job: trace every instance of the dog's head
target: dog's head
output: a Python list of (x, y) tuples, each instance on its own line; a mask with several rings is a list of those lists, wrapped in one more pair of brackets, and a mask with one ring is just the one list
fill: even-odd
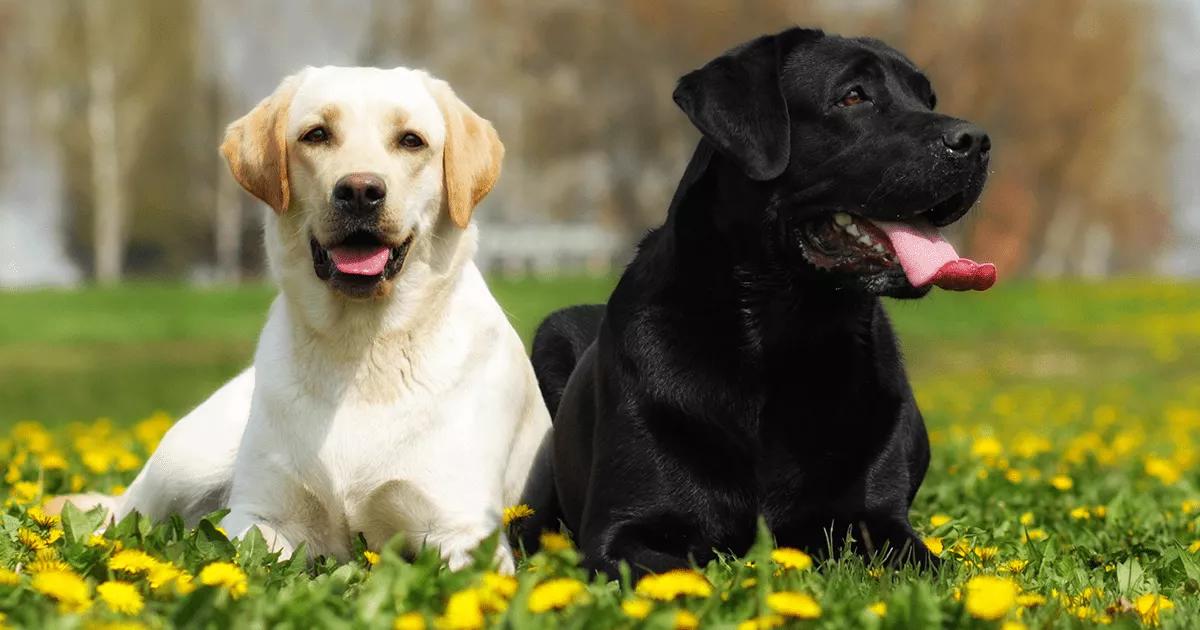
[(344, 298), (367, 300), (385, 297), (416, 252), (433, 250), (443, 231), (467, 228), (474, 207), (489, 192), (498, 177), (504, 149), (492, 125), (460, 101), (446, 83), (414, 69), (310, 68), (284, 80), (274, 93), (228, 127), (221, 149), (237, 182), (276, 211), (268, 222), (268, 250), (277, 274), (300, 276)]
[(801, 271), (811, 272), (835, 286), (900, 297), (921, 296), (934, 285), (950, 289), (987, 289), (995, 280), (994, 266), (963, 259), (938, 235), (938, 228), (958, 221), (977, 200), (986, 180), (991, 142), (985, 132), (974, 124), (935, 112), (936, 97), (928, 80), (907, 57), (877, 40), (844, 38), (799, 28), (749, 41), (681, 78), (674, 99), (748, 189), (763, 192), (766, 216), (741, 217), (742, 224), (767, 233)]

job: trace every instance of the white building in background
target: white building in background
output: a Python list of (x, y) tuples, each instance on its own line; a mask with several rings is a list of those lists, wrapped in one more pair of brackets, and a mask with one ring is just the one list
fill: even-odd
[(605, 273), (612, 269), (626, 247), (620, 234), (594, 224), (580, 223), (495, 224), (480, 222), (480, 245), (474, 260), (483, 271), (506, 275), (551, 275), (565, 272), (587, 271), (594, 273)]

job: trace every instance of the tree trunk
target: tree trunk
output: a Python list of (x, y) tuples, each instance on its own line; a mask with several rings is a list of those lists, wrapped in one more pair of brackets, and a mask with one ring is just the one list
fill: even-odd
[(97, 281), (102, 284), (111, 284), (120, 280), (123, 266), (124, 230), (124, 204), (118, 146), (114, 62), (109, 42), (112, 35), (105, 26), (105, 3), (83, 1), (85, 25), (87, 39), (89, 99), (88, 106), (88, 125), (91, 143), (91, 163), (93, 210), (93, 247), (94, 271)]

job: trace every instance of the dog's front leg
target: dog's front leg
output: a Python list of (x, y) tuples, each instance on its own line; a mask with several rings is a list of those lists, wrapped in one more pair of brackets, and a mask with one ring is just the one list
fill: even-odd
[[(473, 525), (447, 526), (438, 527), (427, 538), (426, 543), (437, 548), (451, 570), (456, 571), (469, 566), (473, 561), (472, 553), (484, 539), (496, 530), (496, 524), (482, 523)], [(498, 572), (508, 575), (515, 574), (515, 560), (507, 537), (501, 536), (493, 558), (493, 564)]]
[(279, 553), (281, 560), (289, 559), (295, 551), (295, 545), (290, 541), (274, 526), (264, 519), (244, 510), (234, 509), (221, 521), (221, 525), (231, 539), (241, 539), (248, 533), (251, 528), (257, 528), (267, 544), (270, 551)]

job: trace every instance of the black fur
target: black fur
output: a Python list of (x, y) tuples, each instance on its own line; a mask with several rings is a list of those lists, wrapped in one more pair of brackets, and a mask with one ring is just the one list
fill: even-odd
[[(527, 549), (536, 549), (538, 532), (562, 523), (575, 535), (587, 566), (615, 576), (622, 560), (641, 573), (707, 562), (717, 550), (744, 553), (754, 540), (757, 517), (762, 516), (780, 544), (820, 553), (852, 536), (852, 546), (864, 553), (890, 550), (895, 558), (935, 562), (908, 522), (908, 511), (930, 461), (928, 441), (880, 295), (915, 297), (924, 294), (894, 270), (858, 274), (821, 269), (806, 258), (805, 227), (843, 208), (868, 217), (901, 219), (922, 213), (937, 225), (954, 221), (975, 202), (986, 175), (986, 150), (967, 159), (946, 156), (941, 137), (967, 123), (934, 113), (930, 85), (908, 59), (877, 41), (841, 38), (794, 28), (738, 47), (681, 80), (675, 98), (703, 135), (672, 202), (665, 225), (648, 234), (606, 305), (575, 307), (551, 314), (536, 333), (533, 363), (555, 423), (529, 479), (525, 500), (537, 513), (518, 534)], [(858, 86), (873, 98), (869, 106), (838, 106), (848, 87)]]

